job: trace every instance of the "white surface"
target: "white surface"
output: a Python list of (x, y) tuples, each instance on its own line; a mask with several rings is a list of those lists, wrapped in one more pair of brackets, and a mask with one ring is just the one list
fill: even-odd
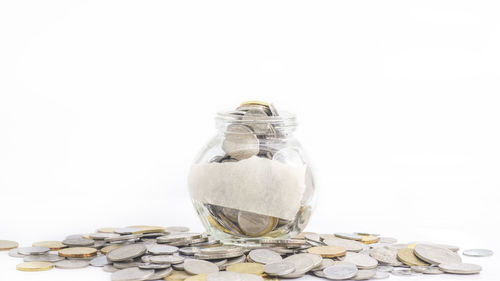
[[(368, 231), (396, 237), (402, 241), (425, 240), (458, 245), (462, 248), (487, 247), (497, 252), (492, 258), (465, 259), (484, 266), (484, 273), (459, 280), (498, 280), (498, 234), (500, 150), (499, 109), (500, 22), (498, 1), (255, 1), (249, 2), (219, 1), (1, 1), (0, 10), (0, 238), (18, 240), (25, 246), (36, 240), (61, 239), (68, 234), (89, 232), (101, 226), (142, 224), (183, 225), (202, 231), (188, 197), (187, 174), (192, 159), (214, 132), (214, 111), (232, 107), (244, 100), (264, 99), (298, 114), (300, 124), (297, 133), (314, 164), (319, 191), (318, 205), (308, 230), (323, 232), (346, 231)], [(55, 270), (39, 273), (16, 272), (17, 260), (0, 253), (0, 280), (109, 280), (108, 274), (94, 268), (73, 271)], [(459, 279), (455, 276), (423, 276), (414, 280)]]

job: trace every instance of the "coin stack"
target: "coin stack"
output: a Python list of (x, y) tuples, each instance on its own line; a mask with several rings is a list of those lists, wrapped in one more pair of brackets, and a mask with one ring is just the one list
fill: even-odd
[[(235, 110), (222, 113), (222, 140), (216, 154), (209, 156), (205, 163), (197, 163), (195, 173), (191, 172), (190, 190), (194, 205), (210, 233), (221, 239), (234, 238), (233, 241), (241, 238), (282, 237), (290, 233), (296, 234), (306, 227), (311, 211), (311, 200), (314, 189), (311, 171), (303, 159), (301, 148), (290, 136), (292, 124), (287, 123), (288, 118), (283, 118), (272, 104), (258, 101), (243, 102)], [(291, 209), (285, 217), (284, 209)], [(294, 200), (286, 200), (285, 196), (289, 196)], [(265, 189), (263, 182), (269, 183)], [(209, 183), (213, 183), (213, 188), (209, 188)], [(275, 198), (283, 197), (281, 201)], [(256, 191), (260, 187), (262, 192)], [(269, 178), (274, 175), (278, 178)], [(246, 194), (251, 194), (247, 199)], [(292, 179), (297, 178), (295, 183)]]
[[(189, 232), (189, 228), (178, 226), (167, 227), (151, 226), (132, 226), (121, 228), (101, 228), (94, 233), (79, 235), (71, 235), (62, 241), (45, 241), (33, 243), (32, 247), (18, 248), (18, 243), (12, 241), (0, 240), (0, 250), (9, 250), (10, 257), (21, 258), (25, 261), (17, 265), (19, 271), (42, 271), (54, 268), (67, 269), (76, 269), (90, 266), (100, 267), (106, 272), (111, 272), (111, 281), (174, 280), (199, 281), (240, 281), (279, 280), (279, 278), (298, 278), (307, 274), (332, 280), (362, 280), (387, 278), (391, 275), (406, 276), (447, 274), (478, 274), (481, 270), (481, 266), (475, 264), (463, 263), (456, 246), (424, 242), (400, 243), (394, 238), (365, 233), (345, 233), (321, 234), (310, 232), (304, 232), (291, 239), (263, 239), (258, 246), (243, 247), (234, 245), (225, 245), (204, 233)], [(486, 249), (471, 249), (463, 251), (463, 255), (474, 257), (492, 256), (493, 252)]]

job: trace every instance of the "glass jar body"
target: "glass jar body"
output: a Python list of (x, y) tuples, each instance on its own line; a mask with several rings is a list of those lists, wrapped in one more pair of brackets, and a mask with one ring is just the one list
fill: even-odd
[(250, 127), (254, 133), (265, 123), (248, 121), (243, 123), (233, 124), (226, 122), (219, 127), (219, 133), (211, 139), (199, 154), (191, 168), (189, 176), (189, 191), (194, 206), (204, 227), (214, 237), (227, 243), (241, 243), (258, 242), (262, 239), (277, 238), (282, 239), (292, 237), (300, 232), (306, 227), (313, 210), (315, 187), (312, 173), (301, 145), (293, 135), (293, 128), (285, 127), (274, 131), (272, 135), (259, 136), (248, 140), (245, 127)]

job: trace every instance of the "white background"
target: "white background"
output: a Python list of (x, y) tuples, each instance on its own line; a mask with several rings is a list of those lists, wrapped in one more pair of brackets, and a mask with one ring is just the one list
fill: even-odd
[[(459, 280), (490, 280), (498, 278), (498, 254), (500, 166), (500, 23), (500, 5), (494, 1), (168, 1), (0, 1), (0, 239), (18, 240), (24, 246), (40, 240), (62, 239), (69, 234), (93, 232), (97, 227), (141, 224), (190, 226), (195, 231), (203, 231), (188, 197), (186, 178), (191, 162), (207, 140), (215, 133), (214, 115), (217, 110), (235, 108), (242, 100), (264, 100), (298, 114), (299, 126), (297, 136), (308, 151), (317, 178), (318, 204), (307, 230), (320, 232), (367, 231), (399, 238), (400, 242), (431, 241), (458, 245), (463, 248), (489, 248), (497, 252), (492, 258), (465, 258), (484, 267), (483, 273)], [(95, 267), (79, 271), (54, 270), (40, 273), (25, 273), (14, 270), (19, 261), (0, 252), (0, 280), (109, 280), (108, 274)], [(459, 279), (455, 276), (423, 276), (416, 279)]]

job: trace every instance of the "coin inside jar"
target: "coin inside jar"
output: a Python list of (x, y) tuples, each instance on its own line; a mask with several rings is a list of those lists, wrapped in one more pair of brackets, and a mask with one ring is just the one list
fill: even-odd
[(227, 153), (234, 159), (241, 160), (249, 158), (259, 153), (259, 140), (250, 128), (244, 125), (232, 124), (227, 127), (226, 134), (224, 141), (222, 145), (222, 149)]
[(257, 236), (261, 236), (273, 230), (277, 223), (277, 221), (275, 218), (263, 215), (256, 214), (250, 212), (240, 211), (238, 215), (238, 224), (241, 230), (247, 235), (256, 237)]

